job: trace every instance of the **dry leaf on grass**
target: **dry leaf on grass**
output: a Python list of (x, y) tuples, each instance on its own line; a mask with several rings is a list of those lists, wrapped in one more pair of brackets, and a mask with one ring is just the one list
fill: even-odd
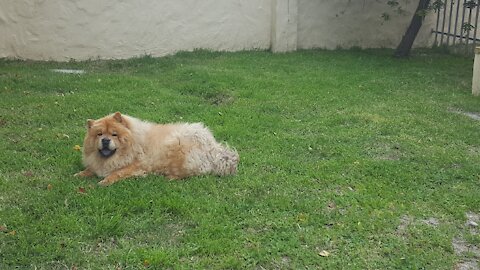
[(330, 252), (326, 251), (327, 250), (323, 250), (319, 252), (319, 255), (323, 257), (329, 257), (330, 256)]

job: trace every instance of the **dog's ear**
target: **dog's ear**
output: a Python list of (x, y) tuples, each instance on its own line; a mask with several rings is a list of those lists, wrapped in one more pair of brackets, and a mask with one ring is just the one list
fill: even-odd
[(123, 120), (122, 116), (120, 112), (116, 112), (113, 117), (117, 122), (122, 123), (123, 121)]
[(96, 120), (88, 119), (87, 121), (87, 125), (86, 125), (89, 130), (93, 125), (95, 121)]

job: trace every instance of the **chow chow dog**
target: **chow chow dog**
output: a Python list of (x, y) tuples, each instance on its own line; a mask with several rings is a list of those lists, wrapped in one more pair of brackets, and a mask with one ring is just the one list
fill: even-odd
[(74, 176), (97, 176), (105, 178), (98, 184), (105, 186), (110, 185), (122, 179), (154, 173), (163, 175), (170, 179), (179, 179), (191, 176), (206, 174), (212, 174), (222, 176), (236, 174), (239, 160), (239, 154), (227, 146), (217, 142), (210, 131), (201, 123), (154, 124), (117, 112), (97, 120), (87, 120), (87, 130), (83, 146), (83, 162), (85, 169)]

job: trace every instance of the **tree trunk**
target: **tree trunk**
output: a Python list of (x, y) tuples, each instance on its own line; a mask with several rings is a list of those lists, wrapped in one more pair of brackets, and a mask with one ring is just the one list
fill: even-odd
[(431, 0), (419, 0), (419, 3), (414, 15), (413, 16), (409, 26), (394, 54), (395, 57), (405, 57), (409, 56), (412, 46), (419, 31), (422, 25), (424, 17), (421, 15), (426, 13), (424, 12), (428, 7)]

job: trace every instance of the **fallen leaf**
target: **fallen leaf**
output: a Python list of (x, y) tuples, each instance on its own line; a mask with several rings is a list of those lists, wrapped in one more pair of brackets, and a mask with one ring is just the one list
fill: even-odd
[(80, 151), (81, 150), (81, 146), (80, 145), (76, 145), (72, 148), (76, 151)]
[(323, 250), (319, 252), (319, 255), (323, 257), (329, 257), (330, 256), (330, 252), (326, 251), (327, 250)]
[(47, 190), (52, 190), (53, 186), (50, 184), (47, 185)]
[(86, 192), (85, 188), (81, 187), (79, 187), (78, 190), (79, 193), (86, 193)]
[(143, 267), (148, 267), (150, 264), (149, 260), (144, 260), (143, 265), (145, 266)]
[(6, 232), (7, 231), (7, 227), (2, 225), (0, 225), (0, 232)]
[(8, 233), (8, 234), (13, 236), (16, 235), (16, 231), (14, 230), (13, 230)]
[(301, 223), (305, 223), (308, 219), (308, 215), (304, 213), (300, 213), (297, 217), (297, 221)]

